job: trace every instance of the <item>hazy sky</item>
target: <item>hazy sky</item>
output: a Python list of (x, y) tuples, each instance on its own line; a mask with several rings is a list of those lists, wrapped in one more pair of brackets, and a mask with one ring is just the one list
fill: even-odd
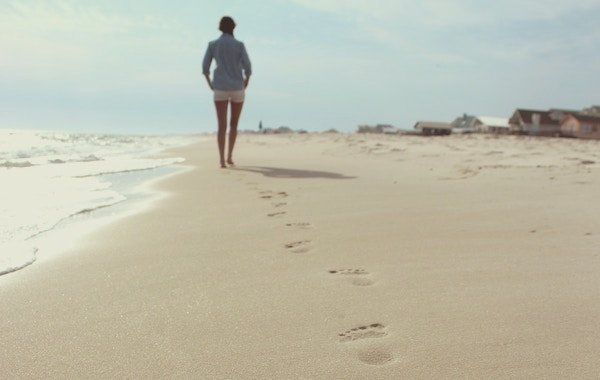
[(236, 37), (246, 44), (254, 70), (239, 128), (256, 129), (261, 119), (265, 127), (289, 126), (297, 129), (354, 131), (359, 124), (387, 123), (409, 130), (417, 120), (449, 121), (463, 113), (508, 117), (516, 107), (547, 109), (553, 107), (576, 109), (600, 103), (600, 0), (266, 0), (168, 0), (0, 0), (0, 128), (31, 128), (97, 132), (150, 133), (208, 132), (215, 129), (216, 120), (211, 94), (203, 78), (201, 64), (207, 43), (221, 35), (217, 28), (220, 17), (229, 14), (237, 21)]

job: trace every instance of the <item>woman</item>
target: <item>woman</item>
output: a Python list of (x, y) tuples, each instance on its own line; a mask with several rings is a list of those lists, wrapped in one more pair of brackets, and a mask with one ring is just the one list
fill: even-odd
[[(220, 21), (219, 29), (222, 33), (221, 37), (209, 43), (203, 62), (203, 72), (209, 86), (213, 90), (218, 122), (218, 143), (221, 167), (225, 168), (227, 164), (233, 166), (234, 164), (232, 155), (237, 135), (237, 127), (245, 96), (245, 89), (248, 85), (251, 74), (251, 64), (247, 53), (244, 44), (234, 38), (233, 32), (236, 25), (232, 18), (225, 16)], [(229, 102), (231, 104), (230, 127), (227, 161), (224, 154), (227, 125), (227, 114)], [(210, 68), (213, 58), (217, 65), (211, 81), (210, 74)]]

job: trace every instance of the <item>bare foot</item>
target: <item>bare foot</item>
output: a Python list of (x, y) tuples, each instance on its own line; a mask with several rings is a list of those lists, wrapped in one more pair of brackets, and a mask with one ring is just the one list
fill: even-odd
[(226, 164), (224, 163), (226, 162), (221, 162), (221, 166), (219, 167), (223, 168), (227, 168)]
[(235, 166), (235, 165), (232, 159), (230, 157), (227, 161), (227, 164), (230, 166)]

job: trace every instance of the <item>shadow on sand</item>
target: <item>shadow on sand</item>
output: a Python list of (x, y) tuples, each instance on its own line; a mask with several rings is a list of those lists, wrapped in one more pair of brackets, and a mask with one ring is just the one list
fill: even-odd
[(232, 169), (239, 171), (243, 171), (257, 173), (261, 174), (267, 177), (280, 178), (315, 178), (338, 179), (353, 179), (357, 177), (347, 176), (337, 173), (321, 171), (305, 170), (271, 167), (250, 167), (238, 166)]

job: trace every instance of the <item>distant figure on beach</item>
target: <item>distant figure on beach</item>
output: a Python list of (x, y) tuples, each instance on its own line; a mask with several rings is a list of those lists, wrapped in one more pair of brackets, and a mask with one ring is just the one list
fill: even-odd
[[(233, 166), (233, 151), (237, 135), (237, 127), (245, 96), (245, 89), (248, 85), (251, 74), (251, 63), (243, 43), (234, 38), (235, 21), (230, 17), (226, 16), (220, 20), (219, 29), (222, 33), (221, 37), (209, 43), (203, 62), (203, 73), (211, 90), (213, 90), (218, 122), (218, 143), (221, 167), (226, 169), (227, 165)], [(229, 102), (231, 106), (231, 111), (229, 127), (229, 136), (227, 160), (225, 160), (225, 145), (227, 126), (227, 114)], [(217, 65), (211, 81), (210, 68), (213, 58)]]

